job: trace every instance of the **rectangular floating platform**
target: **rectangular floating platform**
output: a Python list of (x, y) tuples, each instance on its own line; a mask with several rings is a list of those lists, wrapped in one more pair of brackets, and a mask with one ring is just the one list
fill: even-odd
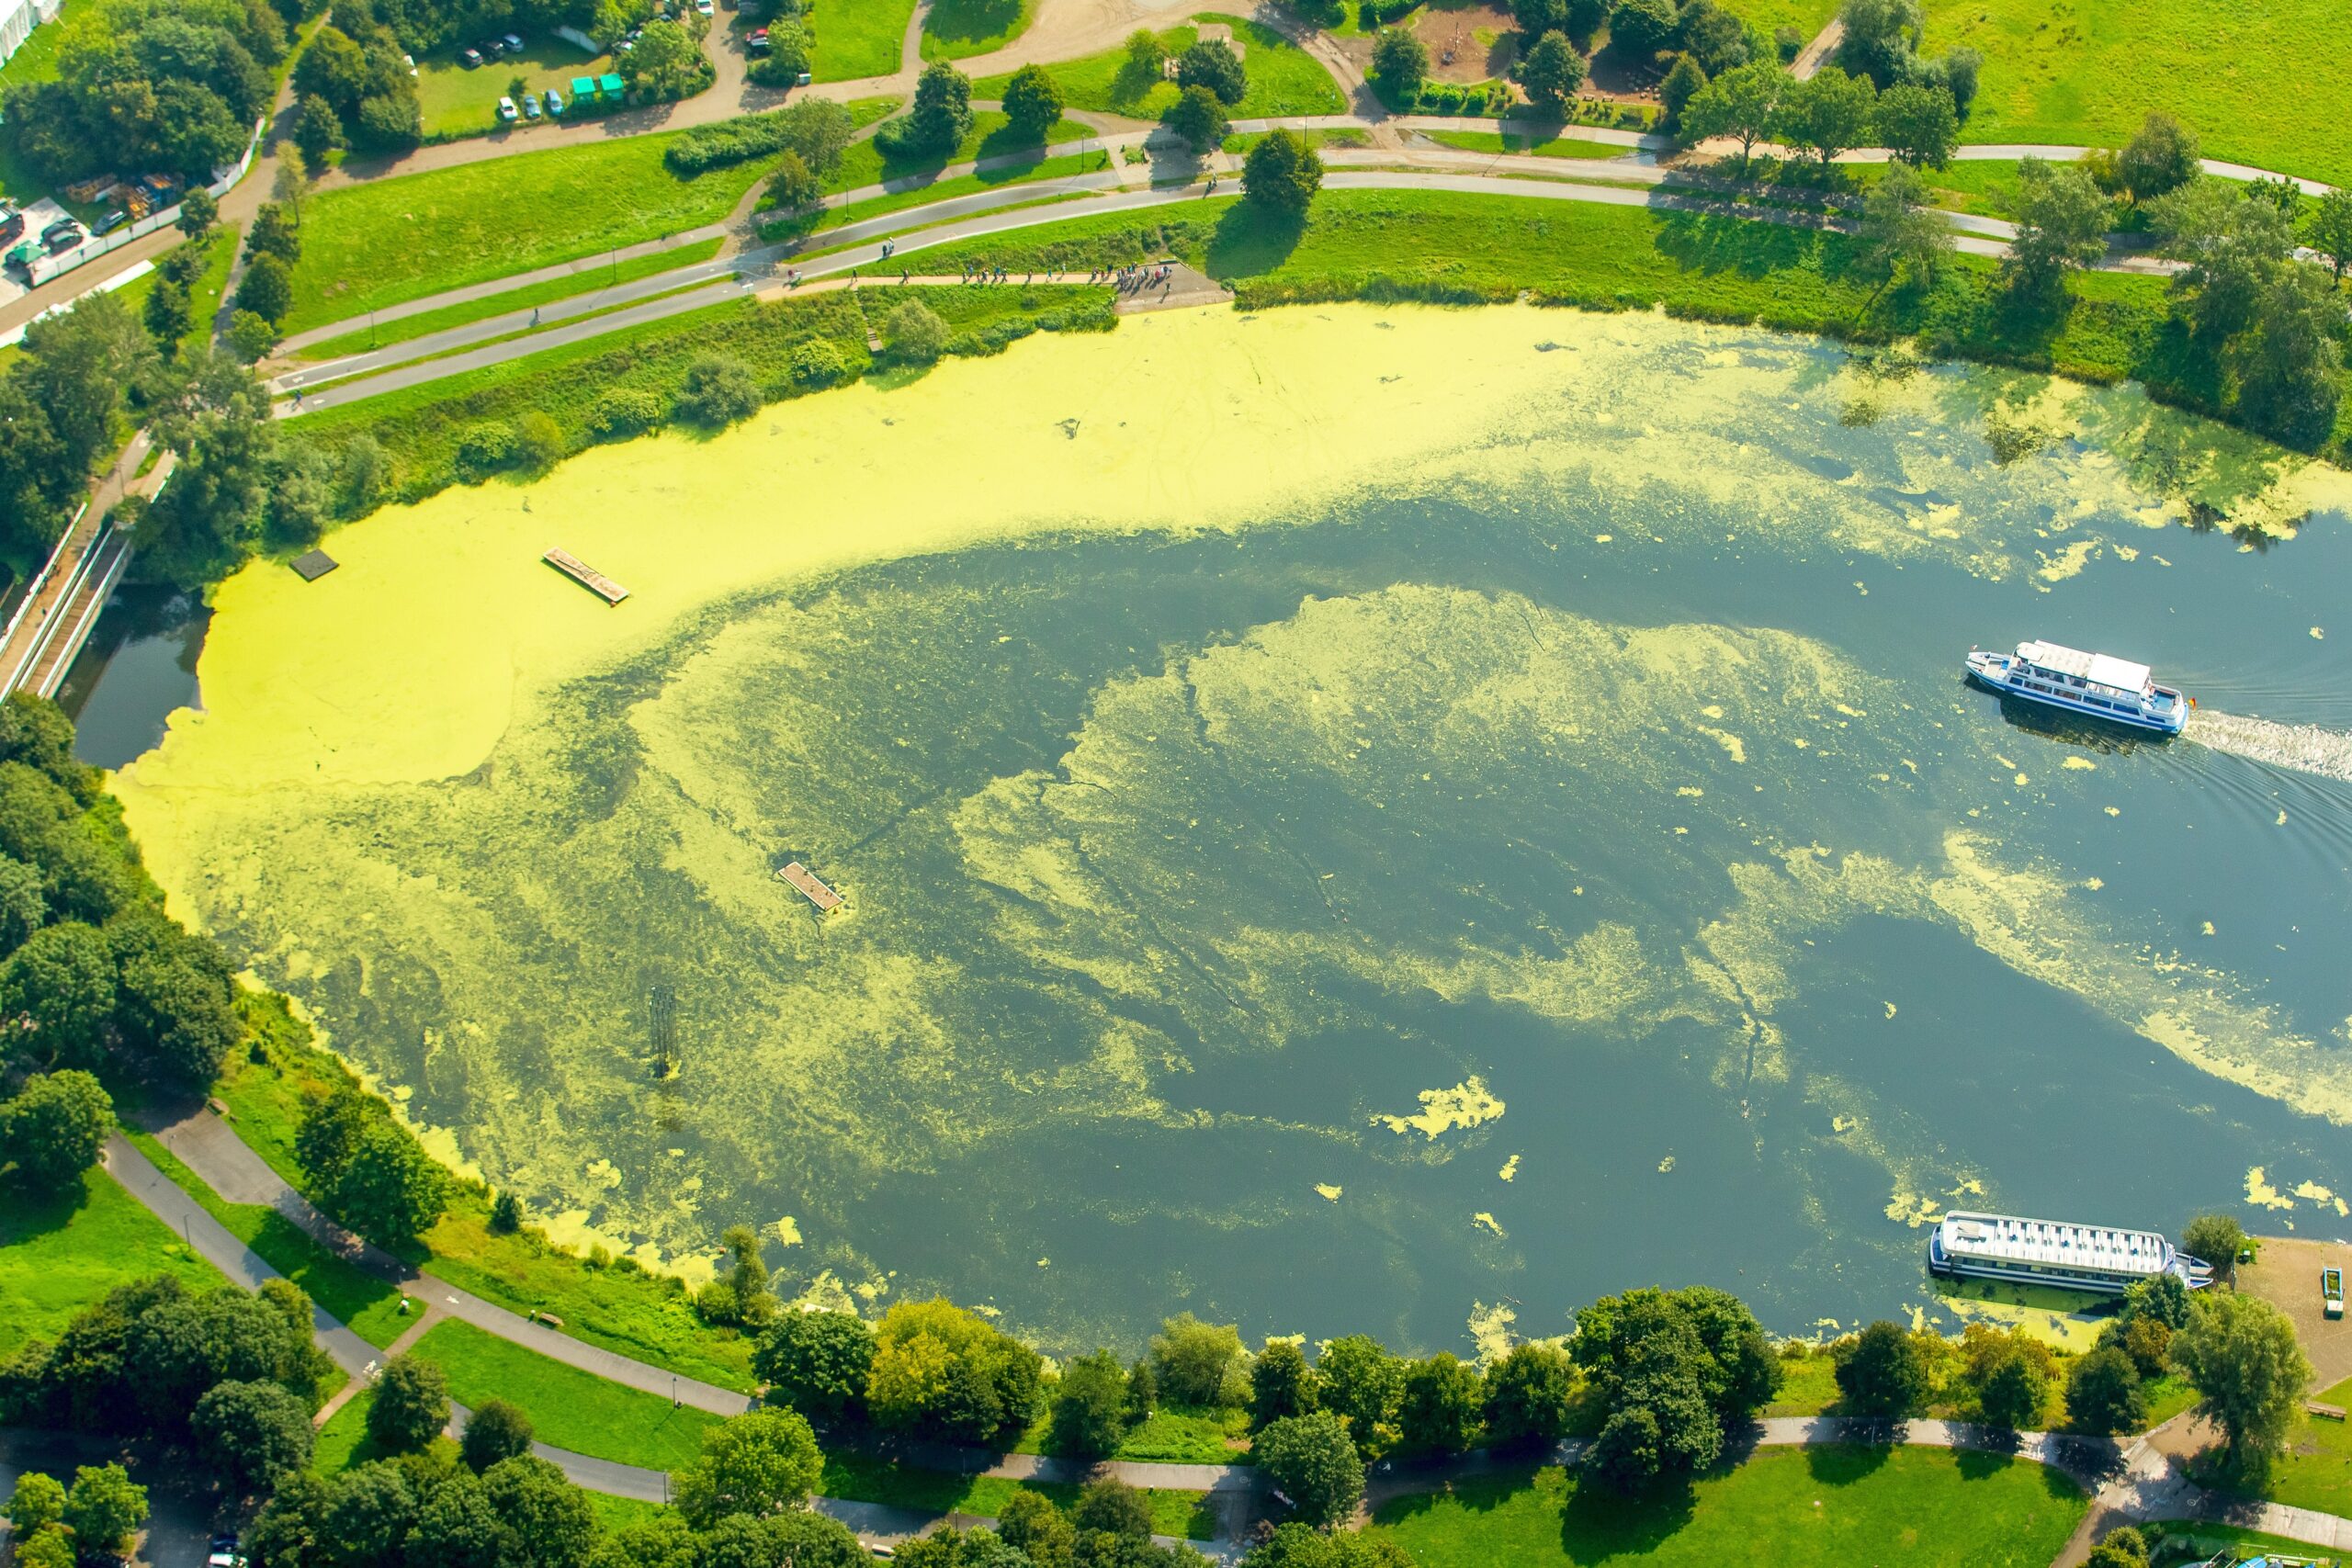
[(617, 605), (629, 595), (628, 590), (560, 548), (550, 548), (543, 558), (545, 561), (605, 600), (609, 605)]
[(820, 913), (828, 913), (841, 906), (844, 901), (835, 890), (796, 860), (778, 870), (777, 876), (806, 897)]
[(295, 558), (290, 564), (292, 569), (307, 581), (314, 581), (337, 569), (340, 563), (322, 550), (313, 549)]

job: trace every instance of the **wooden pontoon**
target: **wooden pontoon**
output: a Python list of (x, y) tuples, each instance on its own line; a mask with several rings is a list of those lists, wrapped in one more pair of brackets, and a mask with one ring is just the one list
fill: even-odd
[(543, 556), (545, 561), (605, 600), (609, 605), (617, 605), (629, 595), (628, 590), (560, 548), (551, 548)]
[(828, 913), (841, 906), (843, 900), (836, 891), (796, 860), (787, 863), (776, 874), (778, 877), (807, 897), (820, 913)]

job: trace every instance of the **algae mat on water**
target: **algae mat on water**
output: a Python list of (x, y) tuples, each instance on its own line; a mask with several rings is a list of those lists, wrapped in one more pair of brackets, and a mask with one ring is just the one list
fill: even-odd
[[(1180, 1303), (1266, 1331), (1374, 1329), (1413, 1345), (1558, 1330), (1578, 1301), (1634, 1281), (1705, 1278), (1742, 1291), (1781, 1327), (1931, 1302), (1917, 1277), (1918, 1224), (1956, 1197), (2155, 1223), (2237, 1191), (2245, 1142), (2271, 1150), (2271, 1190), (2352, 1188), (2326, 1127), (2352, 1114), (2352, 1076), (2324, 1033), (2351, 1009), (2324, 955), (2268, 939), (2270, 916), (2319, 923), (2343, 892), (2311, 866), (2334, 840), (2267, 803), (2284, 785), (2237, 759), (2018, 728), (1951, 675), (1971, 637), (2161, 625), (2168, 669), (2200, 670), (2250, 637), (2277, 658), (2335, 658), (2288, 623), (2342, 588), (2345, 530), (2305, 518), (2335, 477), (2117, 392), (1980, 371), (1865, 378), (1819, 344), (1645, 317), (1347, 309), (1171, 315), (773, 409), (728, 435), (599, 449), (530, 484), (453, 492), (339, 534), (341, 570), (315, 584), (259, 566), (221, 587), (195, 714), (117, 783), (173, 903), (295, 995), (447, 1154), (516, 1189), (559, 1229), (699, 1263), (723, 1224), (755, 1221), (797, 1284), (832, 1301), (945, 1289), (1082, 1348)], [(611, 610), (537, 563), (559, 544), (633, 590)], [(773, 873), (799, 858), (849, 900), (824, 919)], [(2145, 811), (2201, 829), (2154, 867), (2133, 836)], [(2189, 900), (2230, 934), (2185, 952), (2173, 927)], [(2151, 1190), (2146, 1140), (2184, 1145)], [(2226, 513), (2247, 542), (2180, 525)], [(2199, 625), (2163, 620), (2193, 584)]]

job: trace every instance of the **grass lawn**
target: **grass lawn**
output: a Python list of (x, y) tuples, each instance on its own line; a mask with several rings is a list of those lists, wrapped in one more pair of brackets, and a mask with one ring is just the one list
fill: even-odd
[(68, 25), (88, 6), (91, 0), (68, 0), (54, 20), (36, 26), (21, 46), (0, 67), (0, 89), (26, 86), (58, 79), (58, 55)]
[[(1311, 130), (1304, 133), (1303, 139), (1308, 147), (1359, 149), (1367, 148), (1371, 145), (1369, 133), (1360, 129), (1339, 129)], [(1248, 132), (1228, 135), (1221, 145), (1221, 152), (1242, 156), (1270, 132)]]
[[(517, 1312), (545, 1311), (560, 1318), (574, 1338), (722, 1386), (750, 1390), (749, 1347), (732, 1332), (708, 1329), (695, 1318), (682, 1289), (664, 1277), (617, 1268), (592, 1269), (579, 1258), (546, 1246), (530, 1231), (504, 1236), (488, 1231), (488, 1199), (476, 1189), (461, 1187), (415, 1258), (423, 1269)], [(303, 1028), (257, 999), (245, 1008), (248, 1019), (268, 1042), (271, 1062), (260, 1065), (234, 1055), (213, 1091), (231, 1108), (239, 1134), (293, 1186), (303, 1184), (292, 1146), (305, 1093), (323, 1093), (342, 1069), (333, 1059), (311, 1044)]]
[(1095, 152), (1041, 159), (1034, 164), (953, 176), (933, 183), (792, 218), (768, 220), (761, 228), (762, 239), (773, 241), (795, 235), (818, 233), (900, 210), (1015, 184), (1048, 180), (1107, 168), (1109, 153)]
[(1421, 133), (1442, 145), (1464, 150), (1583, 160), (1614, 159), (1629, 156), (1634, 149), (1612, 143), (1555, 134), (1538, 138), (1526, 133), (1434, 130)]
[(630, 1498), (625, 1498), (586, 1490), (583, 1494), (605, 1533), (611, 1534), (629, 1526), (647, 1521), (668, 1510), (663, 1505)]
[(0, 1357), (11, 1354), (32, 1338), (52, 1339), (73, 1316), (118, 1286), (160, 1273), (173, 1274), (192, 1289), (202, 1290), (226, 1283), (224, 1279), (103, 1169), (85, 1171), (77, 1186), (51, 1195), (15, 1194), (0, 1212)]
[[(1277, 31), (1258, 23), (1221, 14), (1204, 13), (1194, 20), (1227, 23), (1242, 50), (1248, 89), (1242, 101), (1228, 111), (1233, 118), (1344, 113), (1347, 102), (1325, 68)], [(1127, 71), (1124, 47), (1049, 66), (1070, 108), (1154, 120), (1179, 94), (1174, 84), (1154, 74), (1139, 77)], [(1197, 39), (1197, 28), (1188, 24), (1157, 33), (1170, 55), (1179, 54)], [(978, 79), (972, 87), (975, 99), (1001, 98), (1009, 75)]]
[(815, 36), (811, 75), (818, 82), (831, 82), (889, 74), (899, 70), (903, 36), (915, 9), (915, 0), (831, 0), (812, 17)]
[(683, 1465), (698, 1454), (703, 1433), (722, 1418), (691, 1406), (673, 1406), (666, 1397), (631, 1389), (537, 1354), (454, 1318), (437, 1322), (416, 1342), (413, 1353), (443, 1368), (452, 1400), (473, 1408), (495, 1397), (515, 1404), (530, 1417), (537, 1439), (553, 1446), (618, 1462), (667, 1471)]
[(1839, 0), (1724, 0), (1724, 7), (1769, 41), (1781, 26), (1794, 26), (1809, 41), (1840, 9)]
[[(955, 1512), (996, 1517), (1016, 1492), (1034, 1492), (1066, 1508), (1074, 1503), (1080, 1489), (1074, 1483), (1022, 1482), (912, 1469), (859, 1452), (827, 1452), (818, 1494), (841, 1500), (869, 1502), (941, 1512)], [(1214, 1538), (1217, 1520), (1205, 1494), (1152, 1489), (1145, 1494), (1151, 1506), (1154, 1533), (1204, 1540)]]
[[(2352, 1510), (2352, 1423), (2314, 1417), (2306, 1413), (2298, 1415), (2289, 1435), (2286, 1451), (2273, 1465), (2263, 1495), (2271, 1501), (2340, 1515)], [(2316, 1401), (2344, 1408), (2343, 1401), (2352, 1397), (2352, 1379), (2314, 1396)]]
[(715, 223), (763, 175), (771, 160), (755, 160), (681, 180), (662, 163), (669, 136), (643, 136), (558, 148), (324, 191), (307, 203), (301, 259), (293, 271), (294, 303), (283, 326), (293, 333), (365, 313), (366, 310), (579, 258)]
[(325, 1249), (299, 1227), (267, 1206), (233, 1204), (223, 1200), (164, 1146), (147, 1134), (130, 1133), (130, 1141), (169, 1178), (228, 1230), (305, 1291), (314, 1303), (379, 1348), (390, 1345), (415, 1319), (401, 1311), (401, 1294), (390, 1284)]
[(1765, 1416), (1810, 1416), (1823, 1414), (1841, 1397), (1835, 1381), (1835, 1363), (1826, 1354), (1815, 1354), (1800, 1359), (1781, 1359), (1782, 1382), (1777, 1396), (1759, 1413)]
[[(1246, 1447), (1238, 1450), (1228, 1447), (1228, 1438), (1248, 1444), (1250, 1416), (1246, 1410), (1206, 1407), (1159, 1407), (1142, 1424), (1129, 1432), (1114, 1457), (1118, 1460), (1211, 1465), (1252, 1462)], [(1049, 1453), (1050, 1411), (1042, 1412), (1015, 1443), (1012, 1451), (1026, 1454)]]
[(1980, 91), (1962, 140), (2120, 146), (2151, 109), (2165, 110), (2199, 133), (2206, 155), (2337, 183), (2352, 178), (2352, 148), (2340, 130), (2352, 113), (2352, 73), (2333, 64), (2352, 53), (2352, 11), (2332, 0), (2275, 0), (2255, 6), (2200, 0), (1928, 0), (1924, 51), (1934, 55), (1962, 44), (1984, 52)]
[(922, 57), (926, 61), (966, 59), (1003, 48), (1024, 32), (1035, 17), (1035, 0), (935, 0), (923, 18), (921, 40)]
[(555, 279), (384, 322), (371, 332), (367, 326), (300, 349), (295, 356), (309, 361), (327, 360), (422, 336), (493, 316), (544, 304), (586, 291), (697, 265), (714, 258), (724, 242), (716, 238), (659, 254), (632, 258), (610, 268)]
[[(886, 182), (931, 175), (956, 164), (995, 157), (1041, 153), (1047, 146), (1081, 141), (1095, 134), (1091, 128), (1070, 119), (1058, 120), (1038, 140), (1023, 141), (1012, 133), (1007, 117), (997, 111), (976, 112), (971, 130), (953, 152), (945, 155), (913, 158), (888, 158), (870, 139), (851, 145), (824, 184), (828, 194), (836, 194)], [(1004, 170), (1005, 179), (1022, 177), (1019, 167)]]
[(1448, 1493), (1401, 1499), (1379, 1509), (1371, 1532), (1401, 1545), (1420, 1568), (1616, 1564), (1699, 1568), (1749, 1562), (1781, 1568), (2044, 1568), (2084, 1515), (2088, 1501), (2064, 1476), (2027, 1461), (1922, 1449), (1827, 1448), (1761, 1450), (1747, 1462), (1667, 1495), (1631, 1502), (1579, 1485), (1558, 1468), (1464, 1483)]
[(311, 1470), (327, 1477), (384, 1455), (366, 1432), (367, 1415), (373, 1399), (372, 1389), (362, 1388), (316, 1431)]
[(469, 69), (458, 61), (457, 51), (476, 41), (471, 36), (419, 60), (416, 82), (424, 134), (428, 140), (486, 133), (499, 127), (495, 107), (514, 78), (521, 75), (528, 91), (536, 94), (553, 87), (570, 107), (572, 81), (575, 77), (604, 74), (615, 69), (608, 56), (589, 56), (578, 47), (550, 34), (526, 38), (524, 50)]
[[(209, 342), (211, 324), (220, 304), (240, 237), (235, 226), (224, 223), (208, 237), (205, 266), (190, 291), (189, 328), (178, 345), (184, 359)], [(159, 278), (153, 272), (116, 291), (135, 314), (141, 312)]]

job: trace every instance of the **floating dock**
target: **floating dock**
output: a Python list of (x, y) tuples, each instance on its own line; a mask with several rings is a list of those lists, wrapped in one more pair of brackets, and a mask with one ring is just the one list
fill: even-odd
[(543, 558), (546, 562), (605, 600), (609, 605), (617, 605), (629, 595), (628, 590), (560, 548), (549, 548)]
[(787, 863), (776, 873), (777, 876), (808, 899), (820, 913), (828, 913), (841, 906), (844, 901), (835, 890), (796, 860)]

